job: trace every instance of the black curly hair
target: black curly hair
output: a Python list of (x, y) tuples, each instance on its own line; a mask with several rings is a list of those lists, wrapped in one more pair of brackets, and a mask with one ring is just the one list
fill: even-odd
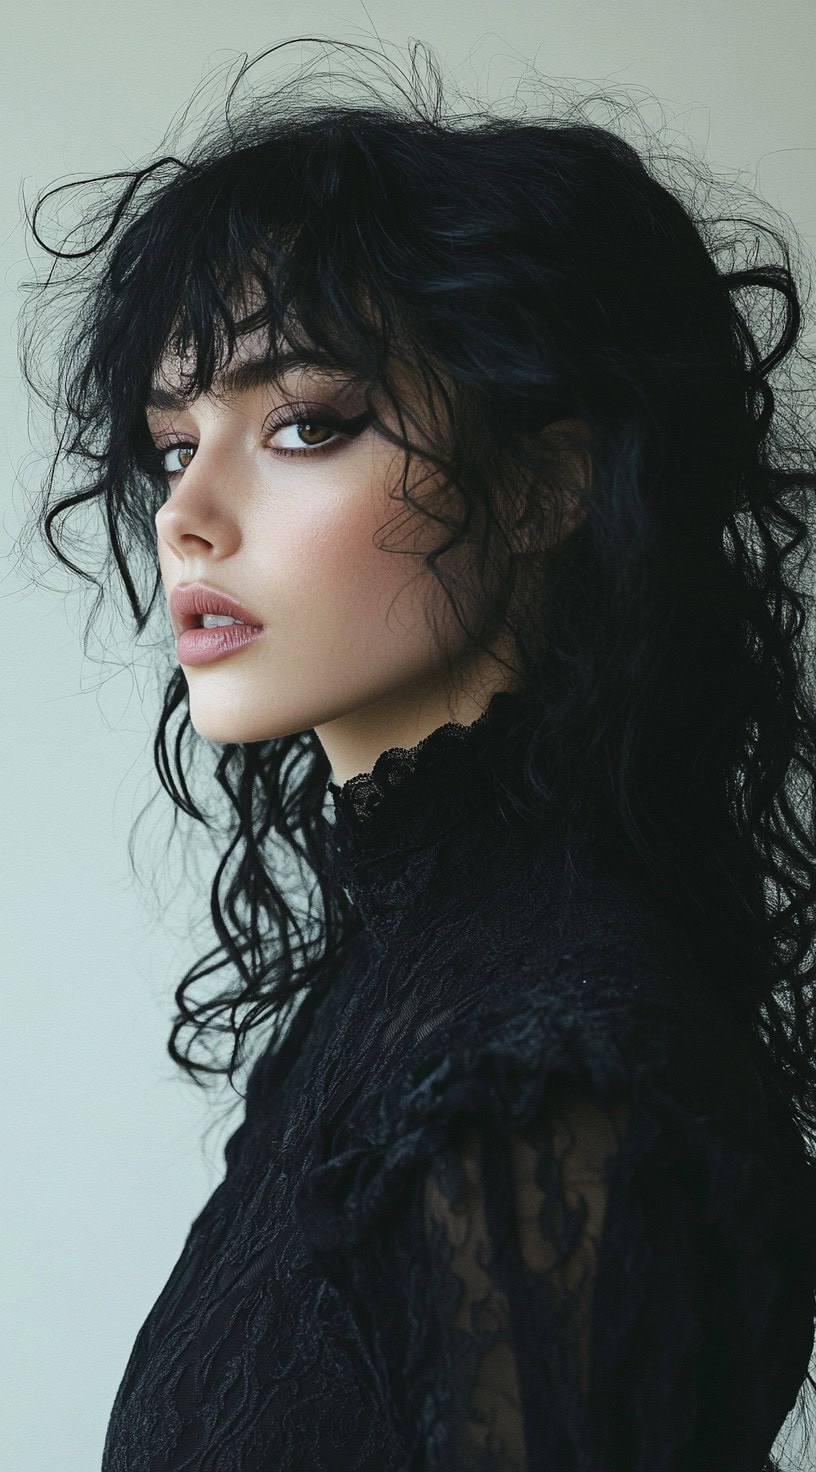
[[(416, 42), (392, 94), (361, 81), (365, 96), (340, 99), (336, 58), (312, 100), (298, 78), (237, 102), (250, 70), (280, 47), (241, 63), (218, 127), (211, 119), (185, 151), (166, 149), (143, 165), (45, 190), (25, 216), (36, 241), (53, 259), (21, 311), (21, 366), (31, 389), (50, 409), (57, 435), (35, 521), (60, 563), (103, 592), (103, 582), (58, 546), (54, 522), (83, 504), (103, 511), (106, 576), (117, 573), (141, 636), (160, 592), (154, 518), (167, 493), (143, 412), (152, 376), (170, 343), (191, 362), (185, 392), (205, 393), (244, 333), (264, 329), (274, 372), (281, 349), (345, 368), (392, 403), (401, 433), (373, 420), (404, 452), (403, 496), (417, 513), (433, 514), (405, 479), (415, 454), (442, 472), (462, 511), (426, 560), (477, 650), (508, 627), (533, 713), (513, 806), (531, 821), (557, 803), (569, 834), (591, 832), (675, 920), (733, 1016), (750, 1031), (778, 1105), (808, 1139), (816, 1123), (814, 972), (816, 706), (807, 589), (814, 511), (813, 367), (803, 328), (808, 269), (795, 229), (754, 195), (750, 216), (706, 207), (720, 186), (701, 159), (635, 144), (588, 116), (601, 94), (532, 116), (502, 117), (488, 106), (446, 112), (439, 68), (428, 49), (428, 81), (419, 79)], [(288, 1016), (303, 989), (325, 986), (360, 922), (351, 902), (323, 873), (328, 759), (313, 730), (216, 749), (213, 776), (228, 800), (226, 839), (209, 898), (218, 943), (179, 982), (168, 1053), (193, 1079), (236, 1072), (252, 1029)], [(154, 754), (159, 780), (180, 812), (216, 831), (192, 793), (192, 765), (212, 749), (191, 727), (186, 677), (169, 650)], [(54, 245), (40, 231), (47, 201), (77, 189), (84, 204), (78, 224)], [(468, 536), (474, 543), (472, 594), (459, 602), (445, 568), (447, 553)], [(394, 386), (398, 362), (427, 393), (428, 411), (411, 422)], [(233, 973), (220, 991), (192, 995), (197, 982), (226, 967)], [(590, 477), (574, 476), (576, 444), (589, 449)], [(369, 48), (305, 36), (350, 52), (360, 66)], [(57, 498), (55, 479), (70, 468), (77, 479)], [(222, 1059), (212, 1039), (226, 1031), (233, 1045)], [(282, 883), (290, 860), (307, 886)]]

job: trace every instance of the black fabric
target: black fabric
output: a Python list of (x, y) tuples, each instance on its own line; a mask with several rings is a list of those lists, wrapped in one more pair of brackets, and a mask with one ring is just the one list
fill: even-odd
[(361, 912), (363, 927), (329, 986), (305, 1000), (280, 1045), (269, 1046), (250, 1073), (244, 1117), (225, 1146), (225, 1176), (193, 1224), (178, 1260), (136, 1340), (110, 1416), (102, 1472), (461, 1472), (760, 1472), (806, 1374), (812, 1345), (816, 1239), (812, 1171), (798, 1136), (775, 1117), (747, 1034), (717, 1003), (715, 980), (696, 970), (678, 935), (586, 848), (568, 854), (552, 828), (507, 823), (507, 776), (520, 759), (527, 706), (522, 694), (499, 692), (476, 724), (442, 726), (414, 748), (385, 751), (370, 773), (328, 788), (331, 875)]

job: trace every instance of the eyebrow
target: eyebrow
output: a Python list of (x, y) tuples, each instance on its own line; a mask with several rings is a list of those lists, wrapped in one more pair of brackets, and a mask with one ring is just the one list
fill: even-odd
[[(339, 377), (357, 382), (362, 381), (362, 376), (350, 368), (344, 368), (328, 360), (321, 359), (312, 354), (292, 350), (277, 356), (277, 371), (273, 371), (271, 362), (265, 357), (247, 359), (233, 365), (217, 377), (218, 394), (228, 400), (247, 390), (261, 386), (278, 382), (284, 371), (299, 367), (307, 368), (316, 376)], [(188, 401), (186, 397), (170, 390), (152, 385), (145, 400), (145, 408), (176, 410), (183, 409)]]

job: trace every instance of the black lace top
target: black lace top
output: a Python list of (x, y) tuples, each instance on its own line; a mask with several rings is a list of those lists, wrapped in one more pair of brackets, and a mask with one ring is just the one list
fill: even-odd
[(747, 1035), (717, 1007), (715, 984), (692, 965), (679, 936), (644, 905), (632, 886), (582, 852), (566, 855), (554, 832), (498, 820), (524, 697), (501, 691), (474, 726), (443, 725), (415, 748), (385, 751), (369, 773), (330, 787), (334, 822), (326, 816), (332, 876), (359, 909), (364, 925), (329, 987), (308, 995), (278, 1047), (269, 1046), (250, 1073), (244, 1117), (225, 1147), (226, 1175), (192, 1225), (179, 1258), (136, 1340), (109, 1421), (102, 1472), (512, 1472), (759, 1472), (807, 1374), (812, 1343), (815, 1239), (811, 1171), (798, 1138), (774, 1117)]

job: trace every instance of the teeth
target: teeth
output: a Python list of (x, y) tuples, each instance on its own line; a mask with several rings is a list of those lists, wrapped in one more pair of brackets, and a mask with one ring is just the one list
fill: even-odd
[(224, 615), (204, 614), (202, 617), (202, 627), (207, 628), (212, 628), (234, 624), (239, 624), (243, 621)]

